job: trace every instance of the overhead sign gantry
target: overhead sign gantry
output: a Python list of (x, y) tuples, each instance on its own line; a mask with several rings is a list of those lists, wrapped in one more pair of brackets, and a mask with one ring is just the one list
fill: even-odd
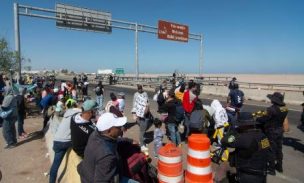
[(18, 71), (19, 79), (21, 76), (21, 61), (20, 38), (19, 19), (19, 15), (26, 16), (48, 19), (56, 20), (57, 27), (63, 28), (67, 28), (79, 30), (91, 31), (100, 32), (111, 33), (113, 28), (128, 30), (131, 30), (135, 32), (135, 65), (136, 77), (139, 78), (138, 46), (138, 32), (143, 32), (150, 33), (158, 35), (158, 38), (163, 39), (186, 42), (190, 39), (200, 41), (199, 75), (202, 71), (203, 55), (203, 49), (202, 44), (203, 36), (200, 34), (195, 34), (189, 33), (189, 29), (188, 26), (183, 25), (160, 20), (157, 27), (141, 24), (125, 21), (112, 19), (111, 13), (93, 10), (72, 6), (61, 4), (57, 4), (55, 10), (43, 8), (21, 5), (14, 3), (14, 19), (15, 41), (15, 49), (19, 56), (18, 59), (19, 67)]

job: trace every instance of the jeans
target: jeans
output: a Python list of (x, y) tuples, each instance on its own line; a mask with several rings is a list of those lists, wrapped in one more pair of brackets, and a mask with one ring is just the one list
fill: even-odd
[(70, 142), (64, 142), (54, 141), (53, 147), (54, 153), (55, 151), (54, 158), (50, 171), (50, 174), (49, 183), (54, 183), (56, 182), (57, 174), (58, 170), (66, 152), (72, 145), (72, 143)]
[(178, 130), (177, 129), (177, 125), (174, 123), (168, 123), (168, 128), (171, 140), (176, 146), (180, 144), (181, 142), (181, 138)]
[(139, 126), (140, 130), (139, 136), (139, 140), (140, 146), (146, 145), (145, 144), (145, 140), (144, 135), (148, 127), (148, 120), (150, 119), (146, 118), (138, 118), (137, 122)]
[(42, 131), (45, 129), (50, 118), (48, 115), (48, 109), (49, 107), (48, 106), (44, 108), (43, 111), (43, 126)]
[(275, 166), (275, 161), (278, 165), (282, 166), (283, 154), (282, 150), (283, 136), (283, 128), (278, 128), (280, 127), (273, 129), (267, 129), (266, 131), (266, 135), (268, 138), (270, 143), (271, 149), (271, 159), (269, 163), (269, 168), (272, 170), (274, 170)]
[(17, 143), (16, 134), (15, 121), (11, 121), (10, 119), (3, 119), (3, 123), (2, 125), (3, 131), (3, 135), (5, 140), (8, 145), (11, 145)]
[(186, 128), (185, 133), (184, 131), (185, 135), (185, 138), (188, 138), (190, 131), (190, 125), (189, 127), (190, 123), (190, 115), (192, 114), (188, 113), (185, 113), (184, 120), (184, 125)]
[(97, 96), (96, 94), (96, 102), (98, 106), (99, 109), (101, 110), (103, 106), (103, 95)]
[(24, 115), (21, 115), (19, 113), (17, 118), (18, 120), (18, 135), (21, 136), (23, 132), (24, 133), (25, 132), (23, 127), (24, 123)]

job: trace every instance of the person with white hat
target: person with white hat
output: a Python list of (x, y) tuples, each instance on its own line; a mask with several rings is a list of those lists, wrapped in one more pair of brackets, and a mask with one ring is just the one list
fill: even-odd
[[(119, 117), (112, 113), (107, 112), (100, 116), (96, 124), (97, 130), (92, 133), (89, 139), (85, 150), (84, 157), (83, 161), (78, 165), (77, 169), (79, 174), (81, 178), (81, 183), (104, 182), (120, 182), (122, 178), (120, 175), (121, 166), (120, 166), (119, 162), (120, 157), (118, 155), (117, 148), (122, 140), (120, 137), (122, 133), (122, 126), (126, 124), (128, 118), (124, 117)], [(129, 182), (133, 182), (130, 179)], [(131, 141), (130, 139), (127, 140)]]

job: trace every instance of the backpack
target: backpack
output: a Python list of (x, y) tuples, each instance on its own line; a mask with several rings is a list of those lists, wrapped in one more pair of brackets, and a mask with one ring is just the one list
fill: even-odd
[(146, 160), (146, 156), (140, 151), (140, 147), (138, 145), (134, 145), (128, 142), (120, 142), (118, 146), (118, 152), (120, 156), (122, 161), (123, 175), (137, 181), (141, 183), (151, 182), (151, 177), (150, 177), (148, 161)]
[(204, 115), (202, 110), (195, 110), (191, 113), (190, 118), (189, 127), (194, 129), (201, 130), (204, 128)]
[(127, 159), (128, 167), (128, 171), (129, 177), (133, 179), (142, 183), (148, 182), (149, 178), (148, 171), (148, 166), (147, 168), (148, 163), (147, 163), (145, 155), (143, 153), (139, 152), (140, 153), (135, 153)]

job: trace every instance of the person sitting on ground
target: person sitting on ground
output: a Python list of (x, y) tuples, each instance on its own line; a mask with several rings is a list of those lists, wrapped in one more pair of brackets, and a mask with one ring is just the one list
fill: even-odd
[[(72, 116), (76, 114), (77, 113), (81, 113), (81, 109), (77, 108), (77, 104), (75, 100), (71, 99), (69, 99), (66, 103), (66, 107), (67, 109), (63, 116), (62, 120), (61, 121), (56, 129), (52, 129), (54, 134), (53, 151), (54, 149), (54, 158), (50, 171), (49, 183), (54, 183), (56, 182), (57, 174), (58, 170), (63, 159), (65, 154), (70, 147), (72, 147), (71, 136), (71, 128), (70, 130)], [(52, 127), (54, 128), (53, 124)]]
[[(122, 133), (122, 126), (126, 124), (128, 118), (124, 117), (118, 117), (112, 113), (107, 112), (100, 116), (96, 124), (97, 130), (93, 132), (88, 141), (88, 144), (85, 149), (84, 158), (82, 162), (78, 165), (77, 170), (81, 178), (81, 183), (106, 182), (110, 183), (127, 182), (136, 182), (122, 176), (122, 167), (119, 155), (117, 149), (120, 145), (125, 139), (119, 138)], [(132, 143), (130, 139), (128, 139), (129, 143)]]
[(93, 119), (95, 114), (94, 114), (97, 108), (97, 104), (95, 100), (86, 100), (83, 104), (81, 108), (82, 112), (76, 114), (72, 116), (71, 121), (70, 127), (71, 129), (71, 133), (72, 147), (74, 151), (75, 151), (77, 155), (83, 158), (84, 154), (85, 147), (87, 144), (88, 139), (91, 133), (93, 132), (95, 128), (91, 119)]

